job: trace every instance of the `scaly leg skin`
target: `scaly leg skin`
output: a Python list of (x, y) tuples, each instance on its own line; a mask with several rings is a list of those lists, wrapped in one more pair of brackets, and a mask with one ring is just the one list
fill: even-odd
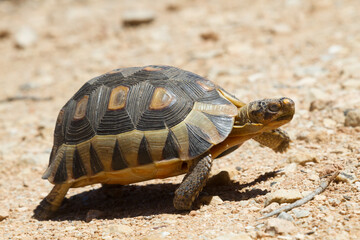
[(40, 203), (34, 211), (34, 215), (33, 217), (39, 220), (43, 220), (50, 219), (58, 209), (60, 207), (63, 200), (66, 194), (71, 186), (71, 184), (56, 184), (51, 191)]
[(269, 132), (264, 132), (261, 134), (253, 138), (255, 140), (261, 144), (272, 149), (276, 152), (284, 153), (289, 147), (289, 145), (291, 141), (287, 133), (283, 130), (278, 128)]
[(211, 155), (207, 155), (198, 161), (197, 163), (193, 165), (192, 169), (190, 169), (189, 173), (185, 176), (183, 181), (175, 192), (175, 196), (173, 200), (173, 204), (176, 209), (181, 210), (190, 210), (195, 199), (199, 194), (205, 185), (209, 176), (212, 164), (213, 159), (212, 159)]

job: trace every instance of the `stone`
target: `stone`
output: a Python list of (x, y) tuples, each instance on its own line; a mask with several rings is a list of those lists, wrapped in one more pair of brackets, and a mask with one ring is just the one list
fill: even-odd
[(341, 86), (345, 89), (360, 89), (360, 79), (349, 79), (347, 80), (343, 82), (342, 82)]
[(284, 23), (278, 23), (280, 24), (276, 24), (270, 27), (270, 32), (274, 34), (288, 34), (292, 32), (292, 30), (290, 26)]
[(360, 182), (355, 182), (355, 185), (358, 191), (360, 191)]
[(155, 17), (155, 13), (153, 11), (142, 9), (143, 10), (138, 10), (128, 11), (124, 13), (122, 17), (123, 25), (126, 26), (138, 26), (144, 24), (148, 24), (154, 21)]
[(213, 32), (209, 31), (211, 32), (204, 32), (200, 34), (201, 39), (203, 39), (205, 41), (213, 41), (215, 42), (219, 40), (219, 35), (217, 33)]
[(304, 165), (308, 162), (313, 162), (317, 163), (318, 161), (317, 157), (315, 155), (308, 153), (303, 153), (299, 152), (298, 154), (290, 155), (288, 158), (288, 162), (293, 163), (299, 164), (300, 165)]
[(15, 34), (15, 46), (22, 49), (27, 48), (32, 46), (36, 43), (37, 39), (37, 35), (33, 29), (29, 27), (21, 27)]
[(218, 196), (201, 196), (199, 199), (200, 203), (205, 204), (203, 205), (208, 205), (212, 206), (219, 205), (223, 203), (223, 200)]
[(295, 225), (291, 222), (283, 219), (277, 218), (270, 218), (272, 219), (268, 219), (266, 223), (266, 227), (265, 231), (273, 235), (278, 234), (283, 234), (296, 232), (297, 229), (296, 229)]
[(131, 227), (130, 227), (126, 225), (120, 224), (112, 224), (108, 226), (108, 229), (109, 233), (115, 234), (117, 233), (121, 233), (128, 234), (134, 231), (133, 230)]
[(330, 107), (334, 105), (334, 101), (328, 100), (317, 99), (317, 100), (312, 101), (310, 104), (309, 111), (322, 110), (323, 110)]
[(294, 213), (294, 214), (296, 218), (304, 218), (309, 216), (310, 215), (310, 211), (305, 209), (300, 209), (296, 208), (291, 211)]
[(335, 181), (340, 182), (350, 183), (350, 184), (354, 182), (355, 180), (356, 182), (356, 177), (355, 175), (350, 173), (340, 172), (338, 176), (335, 179)]
[(215, 238), (217, 240), (249, 240), (253, 239), (247, 234), (245, 233), (227, 233), (223, 235), (221, 235)]
[(360, 126), (360, 109), (354, 109), (346, 111), (345, 116), (345, 121), (344, 125), (350, 127), (356, 127)]
[(337, 199), (331, 198), (329, 199), (328, 200), (329, 204), (334, 207), (336, 207), (340, 205), (341, 201)]
[(284, 172), (286, 175), (290, 175), (294, 173), (295, 171), (296, 173), (297, 168), (297, 164), (295, 163), (291, 163), (284, 167)]
[(273, 202), (259, 212), (263, 213), (261, 214), (266, 214), (271, 212), (275, 210), (279, 207), (279, 203), (275, 202)]
[(267, 206), (271, 203), (273, 202), (282, 203), (292, 203), (302, 198), (302, 195), (299, 190), (295, 189), (287, 190), (283, 189), (273, 192), (266, 195), (265, 206)]
[(5, 209), (1, 208), (0, 209), (0, 222), (4, 220), (9, 217), (9, 211)]
[(293, 221), (294, 220), (293, 218), (289, 213), (285, 212), (281, 212), (278, 216), (277, 218), (282, 219), (289, 221)]
[(215, 175), (210, 176), (208, 181), (206, 185), (209, 186), (222, 186), (229, 185), (236, 174), (236, 170), (234, 169), (226, 169), (228, 170), (223, 170), (213, 174)]
[(318, 181), (319, 181), (320, 178), (319, 178), (318, 174), (312, 171), (312, 172), (309, 173), (307, 179), (308, 179), (315, 182)]
[(91, 222), (94, 219), (99, 218), (104, 215), (104, 212), (103, 212), (99, 210), (95, 210), (91, 209), (93, 210), (89, 210), (86, 215), (85, 221), (87, 222)]
[(328, 53), (333, 55), (336, 54), (341, 53), (345, 51), (345, 48), (343, 46), (339, 45), (333, 45), (329, 47), (328, 52)]

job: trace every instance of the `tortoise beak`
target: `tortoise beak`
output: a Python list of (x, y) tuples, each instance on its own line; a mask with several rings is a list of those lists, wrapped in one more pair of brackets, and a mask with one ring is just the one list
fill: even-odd
[(284, 97), (280, 99), (281, 106), (283, 114), (276, 120), (278, 121), (289, 121), (292, 119), (295, 112), (295, 104), (293, 100), (289, 98)]

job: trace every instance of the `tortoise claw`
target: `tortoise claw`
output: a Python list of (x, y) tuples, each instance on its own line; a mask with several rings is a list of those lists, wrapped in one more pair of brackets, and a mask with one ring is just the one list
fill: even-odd
[(33, 218), (34, 218), (38, 220), (47, 220), (53, 217), (55, 212), (55, 211), (52, 210), (53, 206), (45, 199), (42, 200), (39, 205), (35, 208)]

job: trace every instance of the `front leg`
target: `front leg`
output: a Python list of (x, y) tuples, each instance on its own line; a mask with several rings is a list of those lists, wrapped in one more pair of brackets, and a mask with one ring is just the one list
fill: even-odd
[(291, 141), (287, 133), (283, 130), (278, 128), (273, 130), (269, 132), (264, 132), (261, 134), (253, 138), (255, 140), (261, 144), (272, 149), (276, 152), (284, 153), (289, 147)]
[(181, 210), (190, 210), (193, 202), (198, 195), (206, 184), (210, 173), (213, 159), (212, 159), (211, 155), (207, 155), (199, 160), (198, 162), (193, 165), (193, 166), (186, 175), (183, 180), (179, 187), (175, 192), (175, 196), (173, 200), (173, 204), (176, 209)]

